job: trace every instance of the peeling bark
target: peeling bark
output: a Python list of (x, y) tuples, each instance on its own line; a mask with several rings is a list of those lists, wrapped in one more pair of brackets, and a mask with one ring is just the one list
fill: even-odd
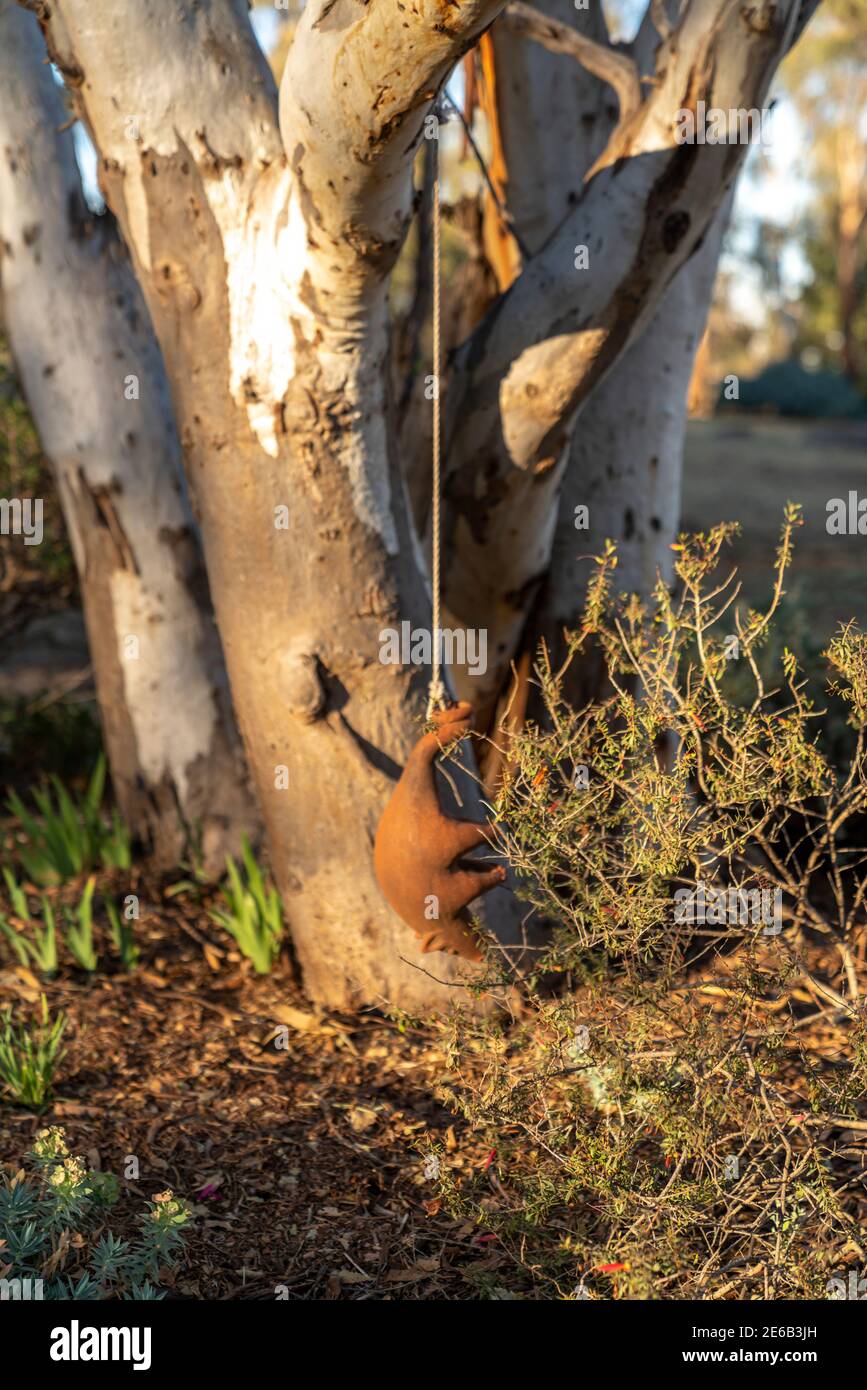
[[(134, 7), (56, 0), (40, 6), (54, 50), (101, 150), (103, 184), (131, 248), (166, 361), (234, 695), (307, 988), (331, 1005), (392, 1002), (415, 1008), (448, 1000), (451, 966), (436, 966), (444, 986), (430, 981), (402, 925), (385, 907), (373, 878), (371, 846), (382, 808), (419, 729), (426, 672), (380, 660), (382, 629), (430, 624), (425, 568), (410, 524), (388, 390), (387, 281), (411, 219), (411, 166), (431, 104), (454, 64), (496, 18), (503, 0), (308, 1), (282, 79), (279, 131), (272, 80), (248, 26), (243, 0), (206, 0), (174, 6), (143, 0)], [(604, 167), (567, 199), (558, 223), (458, 356), (450, 402), (452, 452), (447, 602), (459, 625), (486, 628), (496, 652), (492, 670), (463, 693), (491, 698), (516, 647), (551, 554), (560, 485), (576, 416), (643, 327), (706, 232), (743, 155), (738, 149), (673, 145), (674, 114), (700, 97), (722, 106), (758, 103), (783, 47), (792, 1), (742, 11), (738, 0), (694, 0), (660, 55), (657, 85), (605, 154)], [(513, 894), (495, 888), (485, 900), (485, 923), (506, 948), (522, 941), (522, 907)], [(590, 80), (574, 65), (583, 155), (597, 157), (610, 131), (580, 123)], [(457, 780), (464, 818), (483, 820), (470, 766)], [(575, 245), (589, 246), (595, 273), (583, 281), (573, 268)], [(123, 132), (126, 116), (138, 118), (133, 139)], [(616, 103), (597, 86), (591, 102)]]
[[(606, 164), (589, 179), (576, 205), (458, 354), (449, 404), (449, 544), (455, 560), (450, 569), (445, 604), (453, 625), (485, 626), (494, 660), (483, 683), (482, 703), (490, 712), (545, 576), (553, 542), (557, 501), (577, 417), (603, 379), (644, 328), (674, 277), (699, 247), (742, 162), (745, 146), (677, 145), (673, 134), (677, 112), (704, 99), (709, 107), (760, 106), (771, 77), (787, 45), (798, 6), (767, 4), (746, 16), (738, 0), (692, 0), (674, 34), (657, 50), (656, 81), (641, 109), (606, 149)], [(575, 250), (588, 247), (590, 269), (575, 270)], [(468, 687), (458, 674), (460, 693)]]
[[(429, 625), (429, 595), (408, 519), (387, 391), (387, 277), (410, 219), (412, 158), (436, 87), (499, 6), (491, 4), (426, 4), (420, 12), (346, 2), (307, 5), (287, 64), (279, 138), (273, 82), (237, 0), (213, 0), (171, 12), (149, 0), (113, 20), (81, 0), (60, 0), (44, 13), (54, 52), (81, 76), (75, 93), (101, 152), (103, 185), (130, 245), (165, 356), (236, 706), (306, 987), (313, 997), (335, 1006), (394, 1003), (413, 1008), (452, 1002), (457, 968), (447, 959), (432, 965), (381, 897), (372, 869), (375, 827), (423, 719), (425, 672), (380, 662), (380, 631), (404, 621)], [(525, 909), (509, 891), (489, 893), (481, 917), (502, 943), (520, 942)], [(482, 819), (478, 790), (470, 776), (457, 774), (463, 816)], [(125, 139), (122, 112), (138, 114), (138, 140)], [(376, 45), (375, 65), (362, 57)]]
[[(628, 350), (592, 396), (577, 426), (560, 496), (549, 570), (528, 630), (528, 645), (534, 647), (544, 638), (554, 662), (565, 658), (564, 630), (578, 628), (592, 556), (600, 553), (607, 538), (618, 545), (617, 590), (649, 596), (659, 575), (670, 581), (673, 571), (671, 546), (679, 529), (683, 452), (687, 420), (687, 396), (692, 366), (709, 309), (725, 218), (719, 218), (693, 260), (679, 272), (646, 330)], [(577, 708), (599, 695), (601, 671), (591, 661), (571, 663), (565, 687), (565, 695)], [(576, 507), (588, 506), (591, 526), (585, 532), (575, 529)]]
[(159, 353), (127, 256), (110, 223), (93, 220), (83, 203), (64, 103), (51, 76), (36, 21), (8, 0), (0, 0), (0, 276), (4, 318), (17, 370), (55, 476), (78, 568), (97, 691), (115, 792), (126, 823), (151, 847), (158, 866), (171, 867), (199, 834), (206, 867), (216, 872), (257, 822), (234, 725), (219, 640), (212, 615), (203, 561), (181, 485), (178, 444)]
[[(574, 64), (528, 40), (502, 22), (495, 25), (488, 36), (494, 71), (489, 80), (494, 109), (487, 114), (497, 128), (497, 142), (504, 167), (498, 189), (525, 246), (535, 256), (580, 198), (585, 174), (605, 146), (617, 112), (616, 98), (608, 86)], [(538, 8), (555, 21), (572, 26), (577, 34), (600, 46), (608, 40), (601, 5), (577, 12), (571, 0), (544, 0)], [(506, 290), (520, 270), (520, 257), (514, 256), (508, 277), (501, 276), (501, 287)]]
[[(578, 628), (593, 556), (609, 538), (618, 544), (618, 588), (649, 596), (658, 575), (670, 580), (672, 572), (672, 545), (679, 527), (683, 453), (687, 421), (687, 393), (694, 360), (709, 311), (723, 233), (730, 214), (731, 194), (720, 208), (699, 249), (675, 276), (648, 324), (590, 398), (574, 431), (560, 495), (549, 568), (525, 632), (524, 645), (532, 656), (543, 639), (556, 666), (566, 655), (564, 632)], [(566, 696), (576, 708), (599, 695), (603, 672), (590, 652), (581, 660), (572, 660), (566, 675)], [(659, 4), (653, 5), (630, 50), (642, 74), (652, 74), (660, 35), (671, 31)], [(589, 508), (590, 526), (584, 533), (575, 528), (576, 507)]]

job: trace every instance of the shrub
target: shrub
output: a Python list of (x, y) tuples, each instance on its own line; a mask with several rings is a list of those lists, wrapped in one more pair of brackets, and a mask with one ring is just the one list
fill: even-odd
[[(543, 649), (534, 673), (546, 711), (545, 727), (528, 725), (511, 747), (512, 760), (495, 805), (499, 838), (522, 877), (524, 895), (560, 924), (526, 976), (521, 1012), (512, 1019), (458, 1016), (450, 1043), (451, 1077), (443, 1094), (466, 1116), (497, 1164), (468, 1183), (444, 1168), (442, 1195), (495, 1236), (502, 1258), (497, 1280), (530, 1297), (709, 1298), (807, 1298), (826, 1296), (829, 1278), (863, 1255), (864, 1090), (867, 1079), (867, 1030), (862, 1002), (865, 986), (867, 639), (850, 624), (827, 648), (832, 691), (849, 707), (851, 756), (841, 772), (823, 752), (814, 705), (791, 651), (783, 650), (778, 685), (768, 687), (757, 659), (783, 592), (799, 511), (788, 508), (767, 611), (737, 611), (735, 578), (718, 582), (715, 572), (730, 526), (677, 542), (675, 594), (660, 581), (650, 603), (612, 594), (617, 552), (607, 547), (590, 584), (582, 629), (571, 636), (567, 665), (555, 672)], [(569, 662), (580, 659), (592, 641), (605, 654), (609, 692), (585, 710), (571, 709), (562, 690)], [(745, 702), (730, 694), (729, 662), (752, 676), (752, 696)]]
[(165, 1296), (159, 1289), (160, 1271), (176, 1264), (183, 1249), (190, 1213), (186, 1204), (167, 1190), (149, 1200), (133, 1240), (121, 1238), (105, 1228), (108, 1211), (117, 1201), (121, 1186), (113, 1175), (89, 1171), (82, 1158), (70, 1155), (63, 1129), (54, 1126), (40, 1131), (29, 1156), (32, 1175), (22, 1170), (0, 1182), (0, 1278), (41, 1281), (44, 1299), (94, 1301), (113, 1297), (128, 1300), (155, 1300)]

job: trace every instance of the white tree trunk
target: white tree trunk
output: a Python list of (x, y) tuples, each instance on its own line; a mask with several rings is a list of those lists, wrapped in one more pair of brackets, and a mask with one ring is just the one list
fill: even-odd
[[(449, 406), (452, 419), (449, 437), (450, 566), (446, 591), (447, 610), (455, 623), (487, 628), (489, 649), (495, 656), (483, 681), (474, 683), (478, 701), (491, 709), (547, 569), (554, 535), (557, 501), (577, 419), (607, 374), (646, 327), (672, 281), (703, 241), (744, 159), (746, 145), (678, 144), (674, 136), (678, 113), (704, 99), (708, 108), (760, 108), (776, 66), (787, 48), (798, 13), (797, 0), (744, 10), (739, 0), (691, 0), (676, 31), (657, 50), (655, 82), (637, 113), (616, 131), (573, 208), (457, 355)], [(576, 250), (585, 247), (589, 255), (588, 269), (576, 268)]]
[[(412, 213), (411, 167), (431, 104), (456, 61), (503, 8), (502, 0), (370, 0), (308, 0), (283, 77), (279, 134), (271, 78), (252, 37), (242, 0), (200, 0), (194, 5), (53, 0), (37, 4), (59, 63), (96, 138), (105, 189), (131, 247), (167, 364), (235, 699), (308, 989), (331, 1004), (394, 1001), (411, 1007), (444, 1001), (451, 993), (421, 973), (415, 945), (383, 903), (372, 875), (371, 846), (380, 812), (420, 725), (426, 672), (382, 663), (382, 629), (430, 623), (424, 571), (410, 526), (387, 394), (387, 284)], [(739, 0), (692, 0), (648, 99), (568, 216), (460, 354), (453, 392), (452, 548), (445, 567), (449, 605), (465, 626), (488, 627), (502, 673), (521, 634), (530, 586), (551, 552), (559, 481), (575, 415), (644, 323), (709, 226), (743, 151), (673, 146), (673, 115), (686, 102), (750, 106), (760, 99), (782, 47), (794, 0), (742, 12)], [(522, 905), (503, 889), (485, 899), (485, 919), (499, 941), (510, 946), (522, 937)], [(590, 244), (595, 274), (585, 281), (572, 268), (576, 242)], [(479, 816), (478, 795), (463, 782), (464, 813)]]
[[(536, 256), (582, 195), (585, 174), (604, 149), (617, 116), (617, 100), (611, 88), (564, 55), (551, 52), (499, 22), (491, 30), (496, 76), (496, 117), (506, 165), (506, 183), (501, 193), (523, 245)], [(599, 44), (607, 43), (606, 26), (601, 4), (579, 11), (572, 0), (542, 0), (536, 9)]]
[[(605, 540), (614, 540), (618, 546), (617, 591), (650, 595), (658, 575), (670, 581), (673, 571), (672, 544), (679, 528), (683, 454), (687, 420), (687, 397), (693, 362), (709, 309), (724, 224), (719, 218), (698, 254), (676, 277), (652, 321), (594, 393), (576, 427), (561, 493), (549, 567), (541, 600), (528, 631), (529, 647), (544, 638), (555, 663), (565, 657), (564, 631), (578, 628), (593, 556), (601, 553)], [(577, 706), (598, 695), (600, 671), (592, 660), (572, 663), (564, 690)], [(589, 528), (576, 530), (576, 507), (589, 508)]]
[[(414, 1009), (453, 1000), (454, 962), (423, 958), (412, 935), (384, 903), (373, 875), (372, 844), (379, 817), (423, 720), (425, 672), (380, 662), (382, 628), (429, 625), (428, 595), (411, 535), (386, 400), (387, 278), (410, 213), (409, 163), (427, 105), (421, 94), (443, 81), (463, 40), (429, 16), (421, 73), (408, 64), (406, 88), (398, 78), (405, 28), (399, 10), (381, 4), (361, 13), (380, 52), (372, 79), (340, 39), (359, 7), (309, 4), (300, 23), (295, 52), (313, 39), (318, 55), (297, 77), (298, 109), (284, 105), (284, 158), (272, 80), (239, 0), (209, 0), (184, 14), (148, 0), (133, 9), (65, 0), (45, 11), (53, 53), (73, 86), (101, 153), (103, 184), (134, 255), (168, 367), (190, 484), (199, 512), (211, 585), (240, 723), (269, 833), (272, 857), (309, 993), (333, 1005), (397, 1003)], [(485, 897), (484, 919), (502, 942), (518, 942), (525, 908), (502, 888)], [(496, 5), (455, 6), (477, 31)], [(463, 781), (464, 815), (481, 818), (478, 791)], [(339, 186), (350, 214), (331, 189), (334, 159), (347, 165)], [(138, 139), (125, 133), (127, 114), (138, 117)], [(400, 114), (414, 106), (406, 129)]]
[[(600, 552), (607, 538), (618, 544), (618, 589), (649, 595), (658, 575), (670, 579), (673, 559), (671, 548), (679, 526), (683, 453), (687, 419), (687, 393), (693, 363), (709, 311), (720, 248), (731, 205), (729, 196), (719, 209), (698, 250), (675, 276), (648, 324), (591, 395), (576, 424), (563, 477), (549, 562), (525, 634), (524, 645), (532, 656), (543, 637), (556, 666), (565, 657), (564, 631), (577, 629), (591, 567), (589, 557)], [(576, 172), (581, 179), (607, 144), (616, 116), (610, 105), (592, 123), (585, 118), (580, 129), (594, 132), (590, 147), (574, 133), (578, 123), (559, 120), (555, 130), (537, 125), (514, 133), (507, 148), (517, 208), (521, 206), (524, 185), (532, 187), (540, 164), (545, 160), (550, 203), (559, 195), (561, 207), (573, 191)], [(566, 60), (506, 33), (499, 39), (504, 65), (515, 63), (514, 49), (531, 49), (535, 59), (529, 80), (541, 93), (549, 89), (560, 69), (574, 67)], [(578, 706), (598, 693), (600, 670), (592, 658), (573, 662), (567, 676), (567, 692)], [(642, 75), (652, 75), (659, 38), (648, 12), (630, 51)], [(525, 229), (531, 250), (540, 249), (562, 218)], [(584, 93), (585, 106), (605, 87), (587, 75), (573, 89)], [(569, 23), (565, 0), (544, 0), (539, 9)], [(576, 529), (576, 507), (587, 506), (590, 522), (587, 530)], [(524, 89), (514, 92), (518, 110), (525, 102)]]
[(170, 867), (198, 833), (207, 867), (216, 872), (257, 820), (248, 788), (200, 551), (181, 485), (179, 450), (160, 356), (134, 276), (112, 226), (98, 224), (84, 205), (64, 103), (49, 67), (36, 20), (9, 0), (0, 0), (0, 286), (3, 314), (17, 370), (55, 477), (79, 573), (97, 691), (116, 794), (125, 819), (152, 847), (159, 866)]

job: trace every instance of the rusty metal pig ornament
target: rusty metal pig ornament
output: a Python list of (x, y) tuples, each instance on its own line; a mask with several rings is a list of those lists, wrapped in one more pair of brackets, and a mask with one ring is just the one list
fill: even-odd
[[(490, 826), (454, 819), (442, 813), (436, 788), (434, 759), (470, 729), (473, 711), (466, 701), (433, 713), (434, 730), (421, 738), (412, 749), (403, 772), (380, 820), (375, 840), (374, 861), (377, 880), (388, 903), (421, 939), (423, 952), (442, 951), (476, 962), (483, 957), (472, 931), (468, 905), (473, 899), (504, 882), (507, 873), (502, 866), (483, 867), (461, 857), (489, 840)], [(439, 914), (431, 921), (431, 910)]]

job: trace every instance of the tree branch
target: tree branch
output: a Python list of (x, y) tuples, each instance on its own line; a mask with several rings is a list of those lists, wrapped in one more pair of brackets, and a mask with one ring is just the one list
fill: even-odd
[(807, 25), (820, 4), (822, 0), (801, 0), (799, 12), (792, 30), (790, 41), (790, 49), (798, 41)]
[(668, 13), (666, 0), (651, 0), (650, 7), (650, 13), (655, 27), (661, 39), (665, 40), (672, 34), (674, 27), (671, 22)]
[[(674, 135), (679, 112), (701, 101), (725, 109), (761, 106), (772, 75), (788, 44), (798, 5), (767, 2), (745, 11), (740, 0), (693, 0), (671, 40), (660, 46), (656, 82), (643, 106), (606, 152), (605, 165), (589, 179), (575, 208), (459, 353), (451, 391), (447, 486), (451, 555), (445, 604), (452, 621), (488, 628), (488, 649), (498, 654), (484, 682), (497, 690), (548, 562), (557, 494), (576, 416), (593, 389), (636, 336), (679, 269), (696, 249), (743, 162), (746, 146), (678, 143)], [(583, 271), (576, 262), (576, 247), (586, 254)]]
[(573, 28), (544, 14), (534, 7), (519, 0), (513, 0), (506, 7), (500, 23), (516, 34), (536, 41), (552, 52), (565, 54), (574, 58), (588, 71), (610, 85), (617, 94), (620, 108), (620, 126), (628, 122), (641, 105), (642, 96), (637, 66), (630, 57), (606, 45), (590, 39)]
[(503, 7), (503, 0), (424, 0), (412, 5), (377, 4), (359, 7), (355, 0), (311, 0), (304, 10), (284, 71), (280, 95), (280, 125), (289, 166), (303, 191), (302, 214), (312, 239), (314, 288), (357, 300), (358, 293), (383, 286), (403, 242), (412, 212), (411, 165), (434, 100), (461, 55), (473, 45)]

